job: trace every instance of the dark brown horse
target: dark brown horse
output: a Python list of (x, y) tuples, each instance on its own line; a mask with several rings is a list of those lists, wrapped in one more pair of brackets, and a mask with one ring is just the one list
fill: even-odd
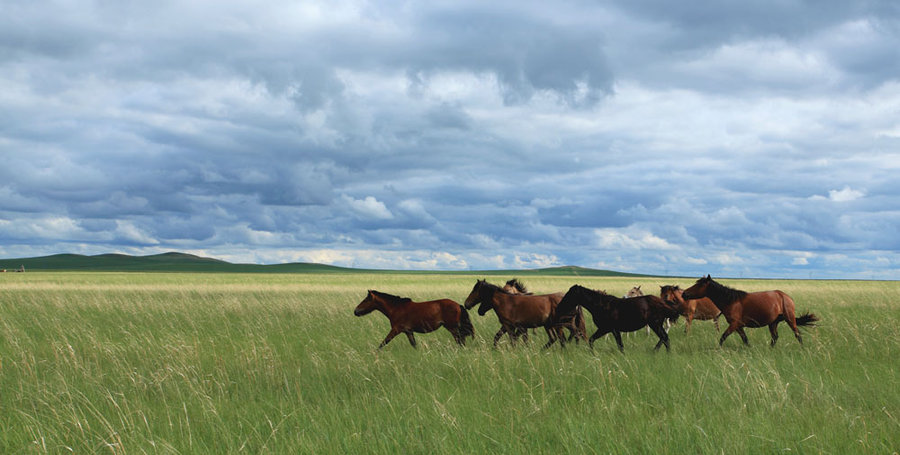
[(698, 299), (683, 299), (683, 291), (677, 285), (660, 286), (660, 298), (665, 301), (674, 303), (681, 314), (685, 317), (686, 321), (685, 333), (689, 333), (692, 321), (693, 319), (704, 320), (713, 320), (717, 333), (719, 330), (718, 318), (722, 313), (709, 298), (705, 297)]
[(708, 275), (701, 278), (691, 287), (683, 291), (683, 298), (688, 299), (710, 298), (721, 311), (729, 324), (719, 340), (720, 347), (732, 332), (737, 331), (746, 345), (750, 345), (743, 327), (756, 328), (768, 325), (771, 336), (771, 341), (770, 345), (774, 347), (778, 338), (777, 327), (779, 322), (786, 321), (793, 331), (798, 341), (802, 344), (802, 338), (798, 326), (814, 326), (819, 319), (813, 314), (807, 313), (795, 318), (795, 307), (793, 299), (782, 291), (776, 290), (750, 293), (730, 288), (715, 281)]
[(369, 289), (367, 296), (356, 308), (354, 312), (355, 316), (362, 316), (376, 310), (381, 312), (390, 320), (391, 330), (379, 346), (380, 350), (397, 335), (403, 332), (407, 336), (411, 345), (416, 348), (416, 343), (413, 333), (429, 333), (444, 325), (451, 333), (458, 344), (464, 345), (466, 336), (474, 337), (474, 328), (469, 318), (467, 310), (453, 300), (445, 299), (422, 302), (415, 302), (408, 298), (403, 298)]
[(588, 341), (592, 349), (594, 340), (612, 331), (620, 351), (625, 352), (621, 336), (621, 332), (632, 332), (647, 326), (660, 338), (655, 347), (657, 351), (663, 344), (669, 350), (669, 338), (663, 327), (663, 323), (666, 318), (676, 320), (679, 314), (676, 308), (655, 296), (645, 296), (626, 298), (615, 297), (604, 292), (592, 290), (579, 285), (574, 285), (567, 292), (557, 308), (557, 315), (561, 318), (572, 313), (579, 307), (583, 307), (591, 313), (595, 324), (598, 328)]
[(547, 331), (548, 341), (543, 348), (547, 348), (559, 338), (563, 338), (562, 327), (569, 328), (571, 336), (585, 338), (583, 314), (573, 313), (570, 318), (553, 325), (556, 307), (565, 293), (560, 293), (541, 295), (532, 295), (512, 294), (504, 291), (499, 286), (489, 283), (484, 280), (478, 280), (467, 298), (465, 302), (465, 308), (469, 309), (480, 303), (477, 313), (482, 316), (493, 308), (502, 326), (493, 339), (495, 348), (504, 333), (508, 334), (513, 345), (523, 329), (542, 327)]

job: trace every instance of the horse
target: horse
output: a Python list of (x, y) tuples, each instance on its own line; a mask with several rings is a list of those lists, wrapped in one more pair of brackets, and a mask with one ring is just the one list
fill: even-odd
[(456, 342), (460, 345), (464, 345), (466, 336), (474, 338), (474, 329), (466, 309), (456, 302), (449, 299), (444, 299), (422, 302), (415, 302), (408, 298), (403, 298), (393, 295), (373, 290), (369, 290), (367, 295), (354, 310), (354, 316), (362, 316), (377, 310), (383, 314), (390, 320), (391, 330), (377, 349), (382, 348), (400, 333), (404, 333), (413, 347), (417, 346), (413, 333), (429, 333), (443, 326), (452, 334)]
[(592, 350), (594, 341), (607, 333), (612, 332), (614, 336), (620, 351), (624, 353), (624, 347), (621, 336), (621, 332), (634, 332), (648, 325), (660, 340), (653, 349), (657, 350), (663, 345), (670, 351), (669, 338), (663, 327), (663, 322), (666, 318), (677, 319), (679, 314), (676, 308), (668, 304), (658, 297), (652, 295), (628, 298), (621, 298), (610, 295), (603, 291), (592, 290), (579, 285), (574, 285), (567, 292), (557, 308), (557, 317), (562, 318), (574, 311), (580, 306), (588, 310), (592, 315), (594, 322), (598, 329), (589, 339), (589, 344)]
[(495, 348), (504, 333), (508, 334), (514, 345), (522, 329), (544, 327), (548, 336), (548, 341), (542, 348), (548, 348), (559, 338), (564, 339), (562, 328), (569, 328), (572, 337), (579, 337), (586, 339), (583, 315), (579, 318), (578, 313), (573, 313), (569, 319), (557, 322), (555, 326), (551, 325), (554, 320), (556, 306), (562, 298), (564, 293), (537, 295), (510, 294), (499, 287), (484, 280), (478, 280), (466, 300), (464, 305), (467, 310), (480, 303), (477, 312), (481, 317), (493, 308), (501, 324), (500, 330), (495, 334), (494, 343)]
[(508, 293), (513, 294), (530, 295), (534, 294), (528, 290), (518, 279), (514, 278), (507, 281), (502, 290)]
[(692, 321), (693, 319), (704, 320), (713, 320), (715, 325), (716, 331), (719, 332), (718, 318), (722, 313), (709, 298), (691, 299), (687, 300), (683, 298), (683, 292), (678, 285), (665, 285), (660, 287), (660, 298), (668, 302), (674, 302), (682, 315), (685, 316), (686, 322), (685, 333), (689, 333)]
[(729, 324), (719, 340), (720, 347), (731, 333), (737, 331), (746, 346), (750, 346), (743, 327), (754, 328), (768, 326), (771, 336), (770, 346), (774, 347), (778, 338), (777, 326), (780, 321), (787, 321), (798, 341), (802, 346), (802, 338), (798, 326), (814, 326), (819, 319), (815, 314), (807, 313), (795, 318), (795, 307), (793, 299), (787, 294), (779, 290), (774, 290), (750, 293), (725, 286), (717, 282), (708, 275), (697, 280), (694, 285), (683, 291), (682, 297), (689, 300), (709, 297), (722, 313)]
[[(641, 289), (641, 285), (638, 285), (631, 288), (622, 298), (627, 298), (640, 297), (644, 295)], [(666, 319), (664, 328), (666, 332), (668, 332), (672, 324), (670, 320)], [(648, 325), (647, 330), (648, 335), (651, 331), (651, 330)]]
[(640, 288), (641, 287), (640, 285), (632, 287), (623, 297), (624, 298), (629, 298), (642, 296), (644, 295)]
[[(501, 290), (510, 294), (529, 295), (533, 295), (533, 293), (528, 290), (526, 286), (517, 279), (514, 278), (507, 281)], [(522, 328), (518, 328), (515, 333), (511, 336), (517, 338), (521, 336), (526, 343), (529, 342), (529, 334), (527, 329)]]

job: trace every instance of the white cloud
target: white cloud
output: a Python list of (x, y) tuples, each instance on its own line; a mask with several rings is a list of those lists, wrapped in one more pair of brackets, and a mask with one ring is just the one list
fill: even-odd
[(672, 250), (677, 249), (677, 246), (669, 244), (666, 240), (649, 232), (638, 229), (627, 229), (625, 230), (608, 228), (594, 230), (594, 234), (597, 240), (597, 246), (606, 249), (621, 249), (640, 250), (644, 249), (655, 250)]
[(379, 201), (372, 196), (368, 196), (363, 199), (355, 199), (346, 195), (342, 195), (342, 198), (357, 215), (362, 218), (368, 218), (382, 220), (392, 219), (394, 216), (387, 208), (384, 203)]
[(851, 189), (849, 186), (845, 186), (842, 190), (830, 190), (828, 198), (835, 202), (846, 202), (856, 200), (861, 198), (865, 196), (865, 191)]

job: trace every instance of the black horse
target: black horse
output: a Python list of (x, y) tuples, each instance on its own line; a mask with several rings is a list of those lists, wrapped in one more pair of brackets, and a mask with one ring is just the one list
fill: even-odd
[(573, 285), (556, 308), (556, 320), (564, 320), (580, 306), (585, 308), (592, 314), (593, 320), (598, 329), (588, 340), (592, 349), (595, 340), (609, 332), (613, 333), (620, 351), (625, 352), (620, 333), (636, 331), (648, 325), (660, 339), (655, 347), (656, 351), (663, 345), (670, 350), (669, 339), (662, 323), (668, 318), (674, 322), (680, 315), (676, 307), (665, 302), (657, 296), (650, 295), (630, 298), (619, 298), (600, 291), (592, 290), (579, 285)]

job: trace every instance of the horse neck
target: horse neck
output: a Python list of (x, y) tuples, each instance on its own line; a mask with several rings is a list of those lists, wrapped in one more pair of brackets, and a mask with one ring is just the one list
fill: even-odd
[(479, 298), (482, 303), (486, 302), (491, 304), (491, 306), (496, 306), (496, 301), (495, 296), (500, 292), (500, 288), (496, 286), (485, 283), (479, 290)]
[(605, 299), (611, 297), (607, 294), (590, 290), (586, 288), (582, 288), (579, 298), (578, 304), (587, 310), (588, 310), (592, 315), (603, 309), (601, 308), (606, 305)]
[(733, 304), (747, 294), (746, 292), (728, 288), (726, 286), (716, 283), (707, 286), (706, 296), (720, 309)]
[(378, 298), (376, 301), (378, 305), (376, 306), (376, 310), (380, 312), (390, 319), (396, 314), (397, 308), (399, 304), (392, 302), (388, 302), (381, 298)]

